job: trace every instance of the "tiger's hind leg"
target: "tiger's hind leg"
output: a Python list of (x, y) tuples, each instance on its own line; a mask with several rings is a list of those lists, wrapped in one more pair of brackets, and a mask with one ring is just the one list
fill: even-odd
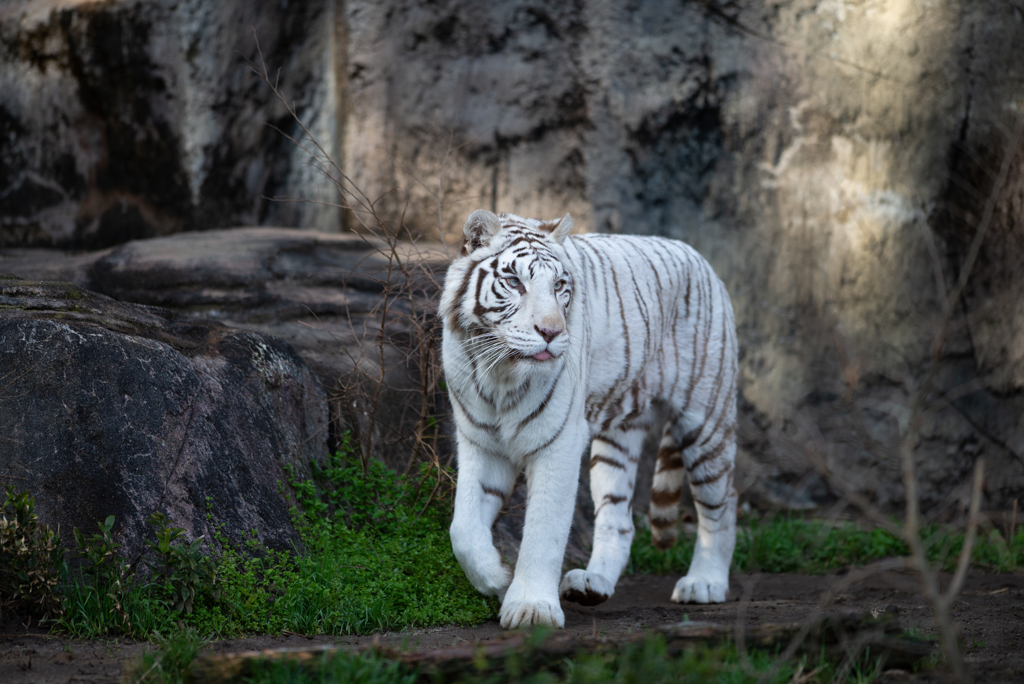
[(563, 599), (586, 605), (596, 605), (605, 601), (614, 593), (615, 586), (628, 561), (635, 530), (632, 518), (632, 506), (637, 468), (646, 430), (642, 429), (608, 430), (595, 437), (591, 447), (590, 473), (591, 493), (595, 508), (593, 550), (586, 569), (574, 569), (565, 574), (560, 586), (560, 594)]
[(682, 456), (685, 445), (679, 443), (673, 436), (673, 429), (675, 421), (670, 419), (666, 424), (656, 460), (649, 512), (649, 520), (653, 544), (660, 549), (668, 549), (675, 545), (680, 503), (685, 472)]
[(674, 543), (684, 472), (688, 475), (698, 518), (697, 540), (692, 561), (686, 575), (677, 582), (671, 598), (674, 602), (718, 603), (725, 602), (728, 590), (728, 575), (735, 544), (737, 495), (734, 487), (735, 431), (731, 424), (723, 428), (722, 423), (708, 424), (702, 420), (700, 424), (684, 432), (684, 420), (668, 424), (659, 452), (653, 487), (650, 517), (653, 541), (661, 548), (668, 548)]

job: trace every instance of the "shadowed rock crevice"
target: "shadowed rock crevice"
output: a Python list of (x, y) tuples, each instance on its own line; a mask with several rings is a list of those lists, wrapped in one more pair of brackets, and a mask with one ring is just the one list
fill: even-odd
[(330, 143), (337, 133), (337, 75), (333, 59), (336, 37), (335, 4), (326, 0), (283, 5), (279, 3), (41, 2), (7, 3), (0, 11), (0, 134), (0, 201), (0, 244), (98, 249), (137, 239), (218, 226), (266, 222), (337, 229), (338, 210), (320, 205), (270, 201), (276, 195), (328, 200), (330, 187), (306, 161), (306, 155), (283, 135), (301, 136), (301, 130), (251, 71), (247, 60), (257, 59), (254, 30), (267, 60), (284, 71), (280, 87), (310, 129)]

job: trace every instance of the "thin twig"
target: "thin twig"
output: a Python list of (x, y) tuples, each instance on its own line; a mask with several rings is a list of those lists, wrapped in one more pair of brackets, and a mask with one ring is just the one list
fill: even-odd
[[(274, 197), (267, 200), (325, 204), (351, 213), (359, 224), (355, 232), (375, 254), (386, 260), (383, 277), (359, 274), (380, 286), (383, 293), (371, 312), (375, 325), (364, 319), (360, 333), (346, 301), (345, 316), (356, 340), (373, 338), (373, 356), (362, 343), (358, 355), (341, 343), (338, 347), (352, 365), (352, 372), (340, 385), (338, 397), (344, 413), (350, 415), (353, 430), (365, 424), (365, 433), (357, 435), (362, 465), (392, 445), (408, 445), (410, 455), (407, 472), (419, 462), (429, 463), (436, 471), (436, 482), (429, 502), (444, 478), (437, 450), (440, 423), (435, 398), (440, 381), (440, 363), (437, 352), (441, 326), (433, 304), (427, 297), (441, 290), (434, 268), (404, 221), (409, 202), (394, 226), (380, 215), (381, 200), (399, 191), (394, 187), (373, 200), (346, 175), (299, 117), (296, 106), (280, 93), (280, 72), (272, 79), (254, 30), (257, 61), (249, 61), (250, 68), (265, 83), (302, 132), (300, 138), (272, 125), (268, 125), (308, 155), (314, 168), (336, 186), (340, 199), (334, 203), (294, 197)], [(435, 193), (424, 184), (437, 203), (438, 229), (444, 253), (448, 256), (444, 223), (446, 169), (455, 148), (453, 131), (443, 154)], [(418, 396), (418, 401), (402, 403), (399, 424), (407, 424), (406, 412), (413, 412), (415, 425), (410, 434), (385, 420), (382, 405), (386, 400), (384, 391)], [(420, 373), (416, 389), (389, 386), (388, 377), (392, 370), (409, 364)], [(392, 365), (392, 349), (400, 353)]]

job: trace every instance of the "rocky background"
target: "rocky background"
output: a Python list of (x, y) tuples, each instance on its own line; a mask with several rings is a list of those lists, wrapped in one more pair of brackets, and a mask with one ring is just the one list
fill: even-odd
[[(827, 510), (841, 498), (814, 463), (822, 459), (844, 481), (893, 511), (903, 499), (895, 447), (908, 422), (910, 397), (929, 370), (945, 304), (978, 229), (988, 231), (938, 364), (937, 385), (918, 444), (924, 503), (933, 515), (954, 514), (967, 495), (974, 461), (986, 457), (985, 509), (1007, 510), (1024, 490), (1024, 310), (1022, 302), (1024, 167), (1018, 127), (1024, 106), (1024, 13), (1013, 3), (994, 0), (807, 0), (503, 2), (224, 1), (35, 0), (0, 3), (0, 248), (0, 273), (76, 282), (116, 298), (158, 305), (285, 337), (330, 387), (344, 371), (329, 365), (329, 334), (319, 334), (319, 358), (301, 340), (318, 322), (303, 306), (336, 298), (320, 312), (344, 318), (343, 298), (359, 298), (372, 311), (372, 289), (347, 289), (339, 267), (314, 255), (338, 246), (308, 247), (305, 271), (270, 277), (273, 248), (243, 261), (252, 277), (225, 288), (213, 269), (182, 268), (182, 282), (209, 293), (208, 300), (154, 297), (160, 283), (109, 280), (114, 253), (77, 253), (102, 248), (154, 255), (199, 238), (180, 234), (237, 226), (276, 225), (350, 234), (362, 217), (321, 204), (271, 200), (282, 196), (338, 202), (315, 160), (286, 138), (303, 135), (246, 60), (260, 66), (254, 32), (270, 74), (322, 147), (388, 217), (400, 216), (423, 237), (455, 239), (466, 214), (479, 207), (547, 218), (571, 212), (581, 230), (665, 235), (686, 240), (708, 257), (733, 296), (741, 342), (741, 486), (752, 505)], [(309, 278), (323, 272), (318, 291), (292, 289), (291, 309), (267, 305), (275, 287)]]
[(72, 527), (94, 534), (97, 523), (114, 514), (126, 557), (137, 561), (152, 530), (145, 520), (153, 512), (165, 513), (192, 538), (224, 532), (238, 542), (251, 532), (266, 546), (284, 551), (302, 544), (292, 525), (281, 485), (293, 478), (310, 479), (312, 462), (322, 460), (328, 417), (321, 383), (289, 344), (279, 339), (175, 314), (167, 310), (119, 302), (67, 283), (33, 282), (0, 275), (0, 477), (5, 485), (32, 492), (40, 517), (70, 540)]
[(274, 196), (330, 201), (329, 187), (286, 135), (302, 135), (299, 128), (251, 72), (250, 59), (259, 64), (254, 35), (269, 66), (279, 73), (310, 132), (334, 146), (325, 151), (337, 156), (342, 112), (338, 110), (337, 33), (340, 9), (328, 2), (164, 1), (3, 0), (0, 4), (0, 203), (0, 246), (58, 246), (76, 249), (102, 248), (134, 239), (233, 225), (316, 225), (337, 231), (337, 210), (317, 204), (269, 201)]

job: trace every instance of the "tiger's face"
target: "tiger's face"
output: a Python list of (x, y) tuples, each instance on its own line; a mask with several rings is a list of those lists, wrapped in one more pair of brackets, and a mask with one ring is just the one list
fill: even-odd
[[(475, 341), (470, 348), (485, 362), (518, 361), (542, 363), (561, 357), (570, 346), (570, 336), (567, 326), (568, 313), (573, 299), (573, 277), (563, 262), (564, 253), (561, 244), (572, 225), (569, 215), (558, 221), (545, 222), (504, 214), (498, 216), (481, 210), (471, 214), (464, 230), (466, 240), (462, 254), (464, 265), (457, 301), (442, 302), (442, 309), (449, 308), (448, 323), (471, 334)], [(446, 284), (446, 300), (450, 285)]]

